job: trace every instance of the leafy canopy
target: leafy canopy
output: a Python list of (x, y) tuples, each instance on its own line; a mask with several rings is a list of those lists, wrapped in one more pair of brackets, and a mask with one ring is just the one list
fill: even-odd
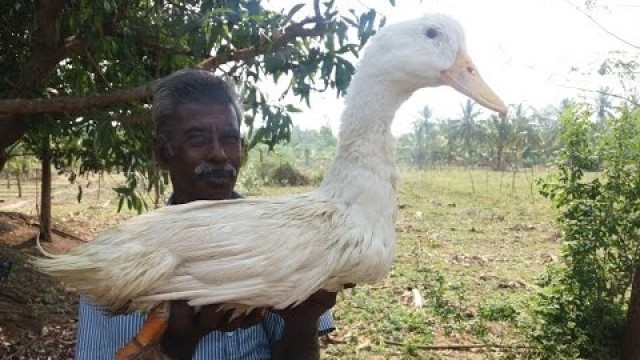
[(0, 71), (3, 75), (0, 87), (0, 127), (0, 132), (12, 135), (2, 136), (0, 146), (2, 166), (10, 149), (20, 141), (27, 150), (42, 155), (47, 147), (52, 147), (52, 161), (60, 171), (71, 170), (79, 172), (122, 171), (130, 177), (129, 185), (119, 190), (126, 196), (133, 196), (135, 173), (154, 178), (150, 147), (150, 93), (155, 81), (180, 69), (197, 66), (210, 68), (235, 80), (242, 88), (247, 115), (245, 119), (249, 148), (263, 143), (270, 147), (290, 139), (292, 124), (290, 113), (300, 110), (293, 104), (287, 104), (283, 99), (295, 97), (310, 106), (313, 92), (332, 89), (342, 96), (354, 71), (353, 62), (368, 39), (385, 21), (373, 10), (338, 10), (334, 1), (295, 4), (289, 9), (275, 10), (256, 0), (193, 0), (189, 1), (105, 0), (99, 1), (29, 0), (18, 2), (1, 0), (3, 9), (0, 39), (4, 49), (0, 54)]

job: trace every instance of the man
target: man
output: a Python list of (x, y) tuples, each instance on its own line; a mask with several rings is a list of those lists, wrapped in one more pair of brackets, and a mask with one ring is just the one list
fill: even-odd
[[(154, 90), (152, 115), (155, 127), (154, 156), (161, 167), (169, 171), (174, 191), (168, 204), (181, 204), (197, 200), (222, 200), (240, 197), (233, 191), (241, 161), (244, 143), (240, 133), (242, 113), (234, 88), (205, 69), (191, 69), (179, 72), (162, 81)], [(184, 302), (173, 301), (168, 329), (161, 342), (165, 353), (175, 359), (319, 359), (319, 336), (333, 330), (333, 323), (328, 311), (335, 303), (336, 294), (320, 291), (296, 307), (275, 312), (259, 310), (230, 321), (230, 313), (219, 311), (216, 305), (210, 305), (196, 312)], [(95, 306), (82, 297), (80, 302), (76, 354), (76, 360), (112, 359), (114, 352), (137, 334), (144, 316), (138, 313), (112, 316), (105, 315)]]

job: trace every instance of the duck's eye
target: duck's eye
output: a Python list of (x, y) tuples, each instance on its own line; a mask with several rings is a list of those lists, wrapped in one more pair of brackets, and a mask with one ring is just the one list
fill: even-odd
[(433, 39), (438, 36), (439, 33), (437, 29), (433, 28), (428, 28), (425, 33), (425, 34), (429, 39)]

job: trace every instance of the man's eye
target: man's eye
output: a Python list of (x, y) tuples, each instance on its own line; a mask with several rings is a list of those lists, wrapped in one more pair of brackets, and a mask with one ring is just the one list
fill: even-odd
[(220, 142), (226, 144), (235, 144), (239, 141), (239, 137), (234, 135), (230, 135), (228, 136), (224, 136), (220, 138)]
[(206, 144), (206, 140), (205, 136), (199, 135), (191, 135), (186, 139), (188, 144), (194, 146), (202, 146)]

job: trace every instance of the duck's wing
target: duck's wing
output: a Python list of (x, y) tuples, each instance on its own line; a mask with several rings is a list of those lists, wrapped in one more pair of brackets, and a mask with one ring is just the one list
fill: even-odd
[(127, 304), (136, 309), (147, 309), (164, 300), (185, 299), (196, 305), (230, 302), (253, 306), (283, 307), (305, 299), (320, 288), (332, 275), (333, 264), (342, 260), (331, 249), (335, 247), (333, 235), (335, 227), (345, 223), (344, 209), (339, 205), (311, 193), (279, 199), (260, 200), (202, 201), (168, 207), (136, 217), (102, 234), (93, 241), (67, 254), (36, 263), (40, 268), (63, 279), (72, 286), (102, 304), (111, 308), (120, 308)]
[(216, 205), (213, 209), (205, 203), (195, 204), (187, 211), (179, 211), (179, 219), (170, 218), (176, 223), (171, 228), (172, 236), (163, 237), (162, 244), (180, 259), (180, 264), (169, 279), (148, 290), (147, 294), (136, 298), (136, 302), (188, 299), (192, 305), (232, 302), (253, 307), (268, 306), (282, 308), (305, 299), (320, 288), (332, 274), (333, 265), (337, 259), (331, 250), (332, 244), (331, 234), (343, 217), (340, 205), (307, 195), (277, 200), (240, 202)]

